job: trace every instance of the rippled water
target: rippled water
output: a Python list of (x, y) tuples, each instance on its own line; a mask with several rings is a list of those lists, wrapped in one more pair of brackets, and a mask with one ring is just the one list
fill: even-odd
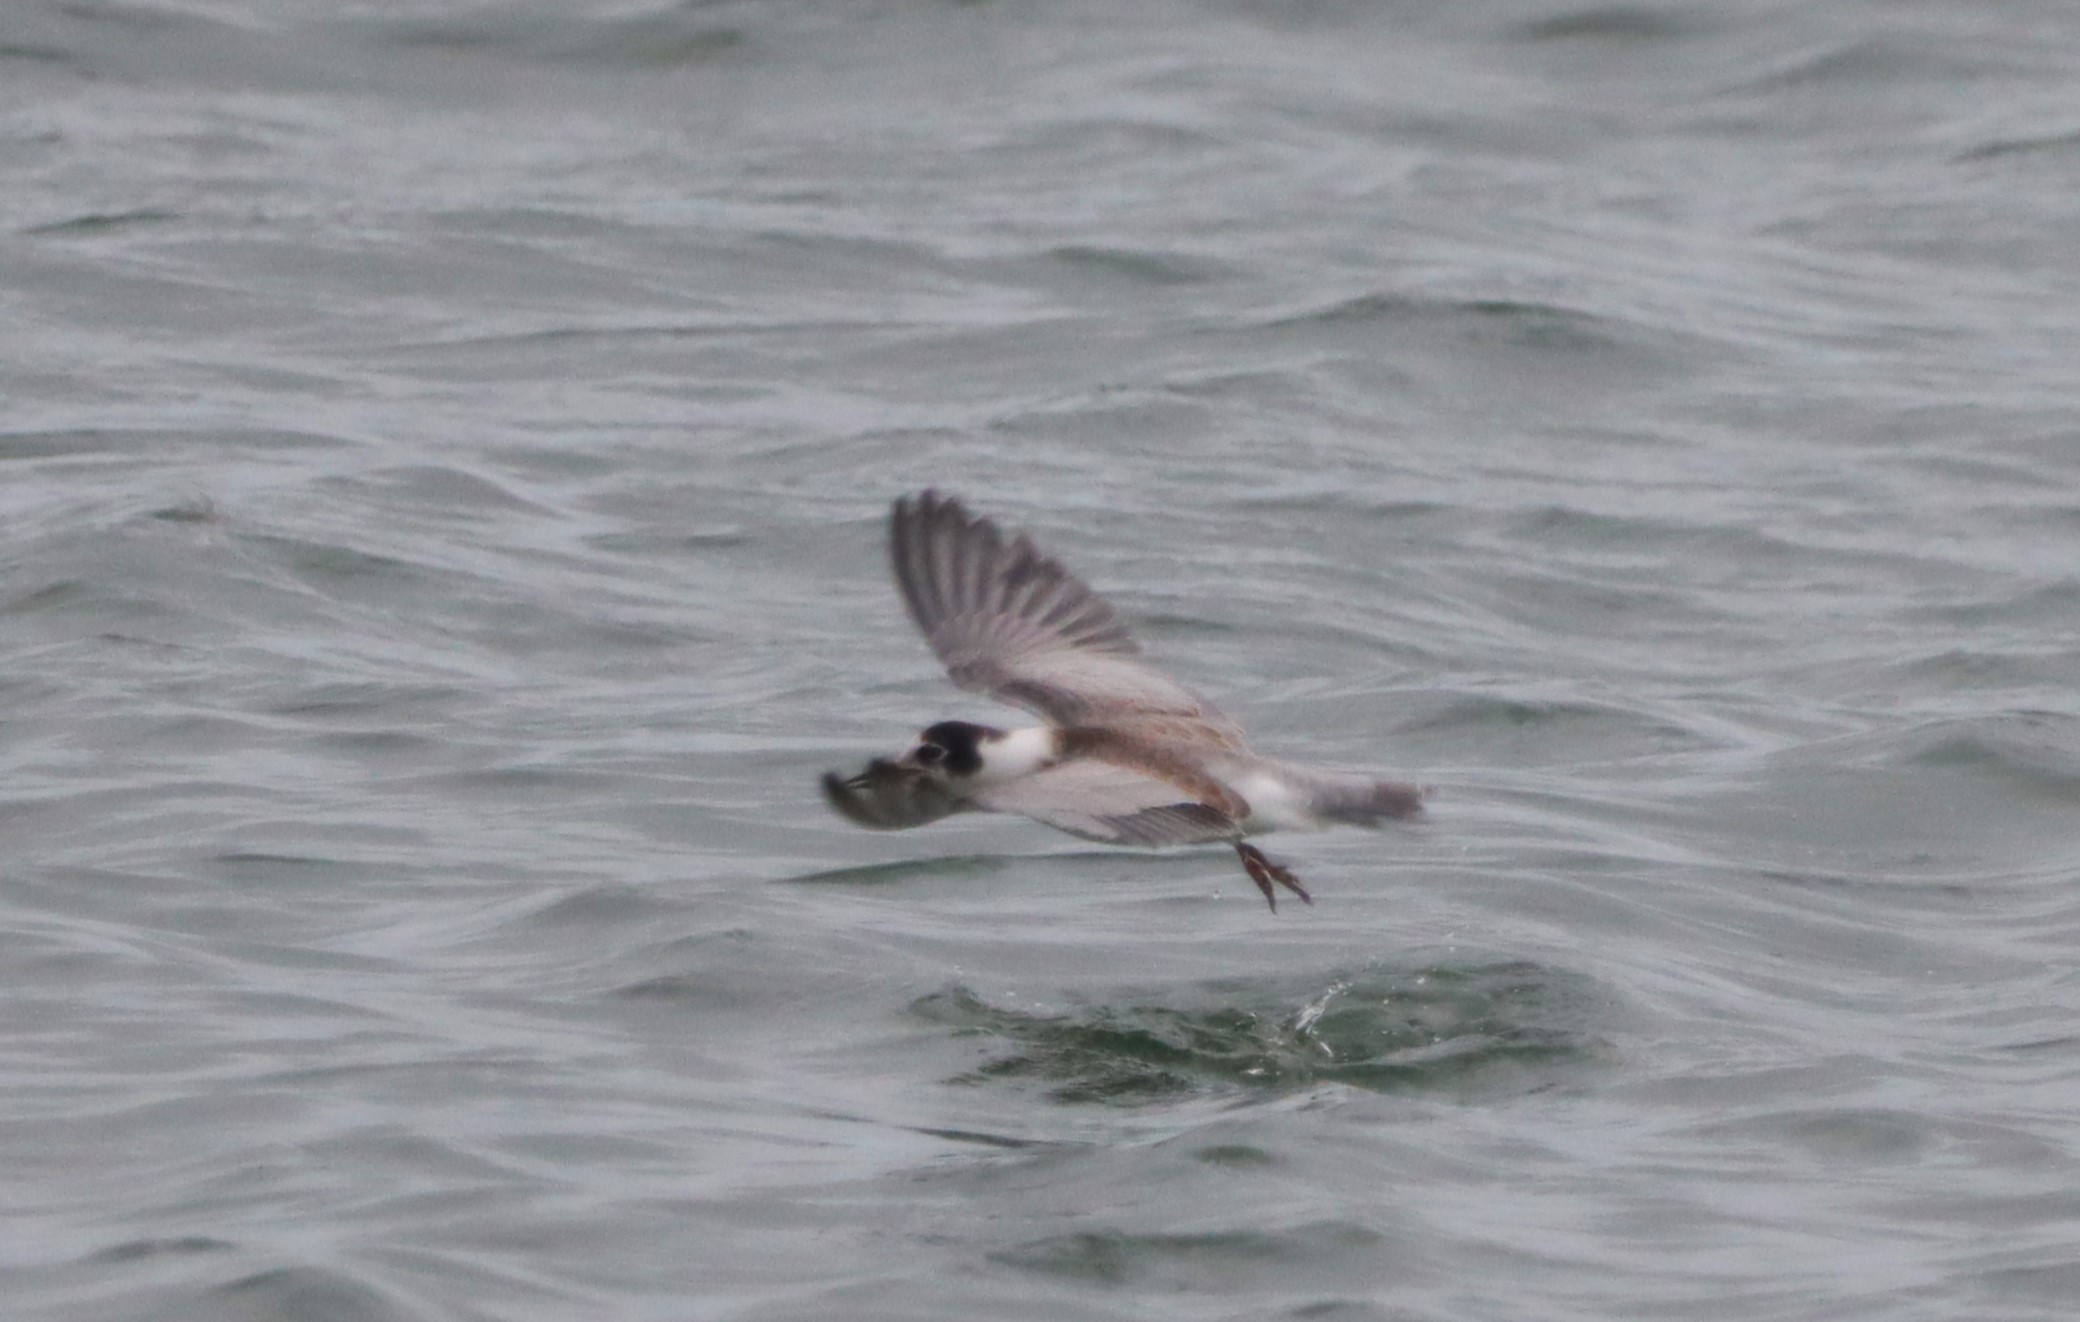
[[(2068, 1319), (2080, 1301), (2080, 247), (2080, 21), (2065, 3), (1273, 4), (307, 3), (27, 0), (0, 8), (0, 819), (8, 846), (0, 884), (0, 1253), (9, 1318)], [(933, 483), (1029, 530), (1115, 599), (1157, 657), (1250, 723), (1268, 752), (1413, 776), (1437, 787), (1423, 824), (1274, 840), (1318, 900), (1269, 915), (1229, 855), (1098, 850), (1010, 819), (872, 836), (824, 811), (813, 778), (985, 704), (950, 689), (900, 613), (881, 560), (886, 502)]]

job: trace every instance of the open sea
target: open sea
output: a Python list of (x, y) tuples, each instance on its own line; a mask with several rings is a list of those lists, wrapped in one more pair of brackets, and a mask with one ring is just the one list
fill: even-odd
[[(2066, 1322), (2080, 1314), (2080, 8), (2066, 0), (683, 0), (7, 0), (0, 17), (0, 1307), (6, 1322), (1612, 1322)], [(815, 778), (897, 749), (930, 721), (1011, 715), (948, 684), (900, 608), (884, 562), (888, 503), (930, 485), (1027, 531), (1115, 602), (1155, 660), (1246, 722), (1263, 751), (1432, 785), (1424, 821), (1267, 840), (1317, 898), (1269, 913), (1228, 850), (1110, 850), (997, 816), (874, 835), (828, 812)]]

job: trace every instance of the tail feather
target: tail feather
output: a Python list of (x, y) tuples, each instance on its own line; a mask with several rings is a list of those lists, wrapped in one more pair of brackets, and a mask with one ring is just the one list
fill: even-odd
[(1417, 785), (1366, 776), (1307, 771), (1306, 775), (1312, 795), (1312, 807), (1319, 816), (1330, 821), (1366, 826), (1377, 825), (1382, 819), (1405, 819), (1422, 813), (1426, 791)]

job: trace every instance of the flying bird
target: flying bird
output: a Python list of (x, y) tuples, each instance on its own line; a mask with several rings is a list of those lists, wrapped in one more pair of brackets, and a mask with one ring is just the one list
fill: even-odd
[(914, 827), (966, 811), (1015, 813), (1088, 840), (1135, 846), (1229, 843), (1275, 913), (1277, 885), (1312, 903), (1301, 881), (1243, 837), (1275, 829), (1314, 829), (1337, 823), (1371, 826), (1420, 813), (1424, 792), (1414, 785), (1293, 765), (1251, 751), (1238, 724), (1148, 663), (1110, 605), (1024, 535), (1010, 536), (951, 497), (929, 490), (894, 502), (888, 527), (893, 574), (909, 613), (956, 685), (1038, 714), (1044, 724), (1005, 729), (954, 719), (927, 726), (896, 758), (877, 758), (854, 777), (827, 772), (821, 786), (831, 807), (859, 826), (888, 830)]

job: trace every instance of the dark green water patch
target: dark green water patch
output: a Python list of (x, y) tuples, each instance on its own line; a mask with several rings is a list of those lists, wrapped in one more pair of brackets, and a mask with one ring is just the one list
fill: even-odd
[(1593, 1025), (1602, 998), (1586, 979), (1523, 962), (1483, 965), (1373, 966), (1310, 980), (1230, 979), (1170, 989), (1133, 990), (1054, 1014), (996, 1007), (966, 987), (952, 987), (913, 1002), (912, 1013), (964, 1033), (1001, 1039), (1003, 1052), (951, 1081), (969, 1086), (1013, 1081), (1041, 1083), (1056, 1102), (1129, 1106), (1225, 1091), (1294, 1091), (1333, 1082), (1380, 1092), (1418, 1091), (1463, 1094), (1518, 1092), (1544, 1087), (1605, 1054)]

